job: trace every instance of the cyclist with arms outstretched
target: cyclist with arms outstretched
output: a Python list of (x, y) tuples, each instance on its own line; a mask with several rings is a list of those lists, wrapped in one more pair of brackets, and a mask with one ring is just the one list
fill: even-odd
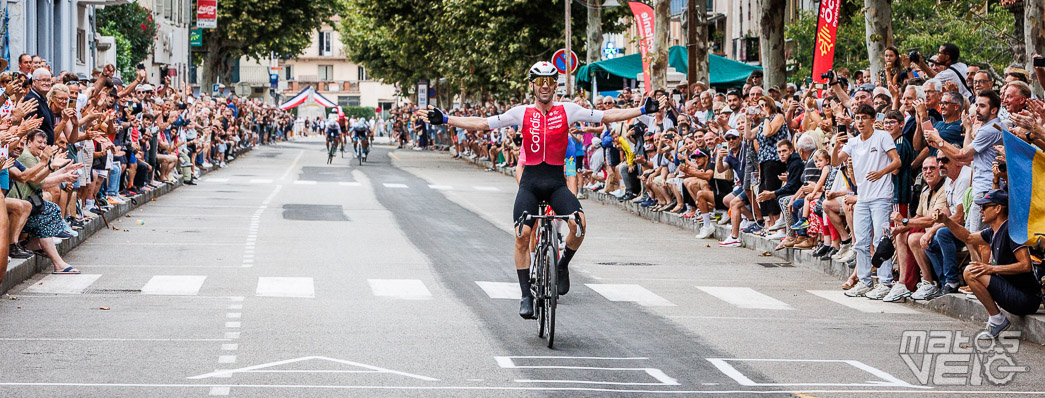
[[(568, 141), (569, 126), (577, 122), (611, 122), (620, 121), (655, 112), (666, 105), (666, 97), (659, 102), (647, 97), (639, 108), (605, 110), (586, 109), (574, 103), (562, 103), (553, 101), (557, 84), (557, 70), (550, 62), (538, 62), (529, 69), (530, 88), (536, 100), (534, 104), (517, 106), (502, 114), (487, 118), (449, 116), (446, 112), (432, 106), (417, 111), (416, 115), (426, 122), (434, 124), (446, 124), (468, 130), (485, 131), (510, 126), (520, 126), (523, 139), (520, 160), (525, 164), (514, 206), (513, 218), (518, 221), (523, 214), (537, 215), (539, 203), (545, 200), (558, 215), (579, 214), (583, 229), (587, 230), (583, 211), (577, 198), (567, 187), (564, 170)], [(516, 237), (514, 259), (522, 295), (519, 314), (526, 319), (532, 319), (534, 313), (533, 298), (530, 290), (529, 251), (530, 232), (535, 220), (529, 220), (523, 225), (522, 234)], [(584, 238), (576, 236), (576, 222), (570, 219), (565, 252), (557, 265), (558, 275), (558, 294), (565, 295), (569, 289), (568, 265)]]

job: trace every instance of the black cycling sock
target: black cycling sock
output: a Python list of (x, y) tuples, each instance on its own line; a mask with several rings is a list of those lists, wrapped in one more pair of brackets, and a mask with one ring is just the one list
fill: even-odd
[(523, 298), (532, 297), (532, 294), (530, 288), (530, 268), (524, 269), (517, 269), (517, 274), (520, 287)]
[(566, 247), (564, 251), (563, 257), (559, 259), (558, 266), (559, 269), (567, 269), (569, 264), (573, 257), (576, 252), (576, 250)]
[(841, 240), (840, 243), (843, 244), (850, 244), (852, 242), (852, 238), (851, 238), (847, 240)]

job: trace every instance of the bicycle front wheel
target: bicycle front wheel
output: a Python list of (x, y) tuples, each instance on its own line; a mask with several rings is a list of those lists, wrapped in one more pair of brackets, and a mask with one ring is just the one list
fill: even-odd
[(548, 348), (553, 348), (558, 294), (557, 289), (557, 273), (555, 268), (558, 261), (558, 254), (557, 245), (553, 243), (544, 248), (544, 262), (543, 267), (545, 275), (545, 319), (547, 334)]

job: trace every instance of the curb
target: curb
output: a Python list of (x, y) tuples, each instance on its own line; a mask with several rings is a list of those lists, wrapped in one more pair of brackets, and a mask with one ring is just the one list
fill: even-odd
[[(809, 251), (789, 249), (774, 252), (777, 242), (758, 236), (742, 233), (740, 237), (744, 248), (756, 250), (764, 256), (779, 259), (795, 265), (816, 270), (844, 281), (850, 276), (852, 270), (847, 265), (831, 260), (814, 259)], [(963, 294), (951, 294), (928, 301), (905, 300), (905, 304), (945, 315), (980, 326), (987, 321), (987, 315), (978, 301)], [(673, 226), (694, 233), (699, 232), (701, 224), (697, 218), (685, 219), (676, 215), (659, 212), (653, 212), (628, 201), (620, 201), (608, 194), (584, 190), (588, 200), (615, 207), (654, 222)], [(1013, 326), (1012, 330), (1022, 331), (1021, 339), (1035, 343), (1045, 345), (1045, 316), (1041, 310), (1037, 314), (1026, 316), (1017, 316), (1006, 313)], [(714, 238), (722, 241), (730, 232), (730, 227), (716, 225)], [(461, 158), (485, 169), (490, 169), (491, 163), (486, 160)], [(516, 169), (500, 167), (496, 170), (503, 174), (514, 177)]]
[[(6, 275), (0, 285), (0, 295), (5, 294), (18, 285), (39, 273), (52, 268), (53, 264), (47, 256), (35, 254), (27, 259), (18, 259), (10, 258)], [(104, 214), (106, 219), (115, 221), (137, 208), (184, 185), (180, 179), (175, 183), (166, 183), (151, 191), (144, 192), (132, 197), (125, 203), (114, 205), (112, 209)], [(66, 239), (56, 246), (59, 253), (63, 256), (70, 252), (99, 231), (107, 229), (104, 221), (99, 217), (95, 217), (80, 230), (78, 236)], [(234, 152), (235, 160), (252, 149), (246, 147)], [(201, 176), (213, 171), (215, 167), (207, 169), (200, 168)]]

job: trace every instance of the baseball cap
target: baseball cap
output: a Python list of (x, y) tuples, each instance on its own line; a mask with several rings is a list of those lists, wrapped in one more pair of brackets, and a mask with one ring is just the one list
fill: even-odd
[(695, 158), (696, 157), (705, 157), (708, 155), (699, 149), (695, 149), (691, 155), (691, 157)]
[(995, 204), (1008, 207), (1008, 195), (1006, 191), (1000, 189), (996, 189), (990, 191), (982, 198), (974, 200), (975, 204), (980, 205)]
[(727, 137), (730, 136), (734, 136), (738, 137), (740, 136), (738, 131), (735, 129), (730, 129), (723, 135)]
[(871, 93), (875, 90), (875, 86), (874, 85), (869, 83), (865, 83), (857, 88), (857, 91), (865, 91)]

